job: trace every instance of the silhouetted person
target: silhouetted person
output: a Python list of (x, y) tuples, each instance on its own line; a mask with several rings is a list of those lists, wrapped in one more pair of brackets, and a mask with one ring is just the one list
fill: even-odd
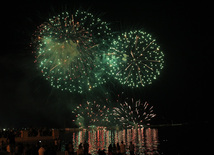
[(114, 144), (113, 143), (112, 154), (115, 155), (117, 154), (116, 149), (116, 145)]
[(56, 139), (54, 139), (54, 146), (56, 151), (58, 151), (58, 140)]
[(84, 155), (84, 151), (82, 145), (82, 144), (81, 142), (77, 151), (77, 155)]
[(101, 150), (99, 148), (98, 153), (98, 155), (102, 154), (101, 153)]
[(69, 155), (73, 155), (74, 153), (74, 151), (73, 146), (71, 142), (69, 142), (68, 147), (68, 153)]
[(89, 149), (89, 144), (85, 141), (83, 145), (84, 149), (84, 155), (88, 155)]
[(116, 148), (116, 153), (119, 154), (120, 154), (120, 146), (118, 142)]
[(4, 143), (3, 139), (0, 144), (0, 151), (3, 151)]
[(124, 146), (123, 141), (121, 141), (120, 149), (120, 153), (123, 155), (125, 155), (126, 154), (125, 145)]
[(38, 155), (44, 155), (46, 150), (45, 150), (43, 146), (41, 144), (41, 146), (38, 151)]
[(108, 155), (112, 155), (113, 154), (112, 151), (112, 145), (110, 144), (108, 148)]
[(105, 149), (101, 151), (99, 148), (98, 153), (98, 155), (107, 155), (105, 153)]
[(15, 151), (15, 135), (13, 131), (11, 130), (8, 136), (9, 144), (11, 154), (12, 153)]
[(28, 155), (29, 153), (29, 151), (30, 145), (28, 144), (24, 147), (23, 151), (23, 155)]
[(129, 150), (130, 151), (130, 155), (134, 155), (134, 147), (135, 149), (134, 143), (133, 145), (131, 141), (130, 143)]

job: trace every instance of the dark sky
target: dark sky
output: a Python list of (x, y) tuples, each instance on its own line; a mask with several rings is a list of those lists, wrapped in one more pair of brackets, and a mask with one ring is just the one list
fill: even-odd
[(113, 99), (114, 95), (123, 92), (129, 97), (140, 98), (147, 101), (155, 106), (159, 123), (176, 122), (206, 122), (210, 116), (211, 100), (210, 93), (211, 77), (212, 61), (210, 61), (211, 51), (206, 48), (211, 42), (208, 38), (209, 27), (205, 26), (210, 22), (203, 18), (209, 16), (208, 12), (202, 11), (205, 6), (199, 2), (192, 4), (188, 4), (180, 2), (172, 2), (146, 1), (140, 2), (134, 1), (116, 3), (115, 1), (110, 1), (106, 2), (100, 1), (75, 2), (65, 1), (56, 2), (48, 1), (33, 1), (19, 2), (15, 3), (11, 2), (6, 5), (8, 12), (2, 14), (3, 27), (2, 31), (4, 40), (4, 44), (1, 52), (0, 61), (1, 69), (2, 73), (0, 77), (1, 82), (0, 89), (0, 127), (15, 126), (61, 126), (68, 125), (73, 116), (69, 113), (72, 106), (82, 101), (82, 98), (87, 98), (88, 94), (81, 95), (63, 92), (51, 88), (48, 82), (43, 79), (33, 63), (34, 58), (28, 45), (31, 40), (31, 36), (37, 26), (43, 22), (48, 18), (66, 9), (69, 10), (81, 8), (100, 16), (104, 20), (111, 23), (112, 28), (116, 31), (124, 31), (132, 29), (142, 29), (152, 34), (157, 40), (165, 54), (165, 65), (160, 77), (150, 86), (136, 90), (122, 87), (116, 84), (109, 83), (101, 92), (93, 92), (105, 97), (104, 92), (109, 91)]

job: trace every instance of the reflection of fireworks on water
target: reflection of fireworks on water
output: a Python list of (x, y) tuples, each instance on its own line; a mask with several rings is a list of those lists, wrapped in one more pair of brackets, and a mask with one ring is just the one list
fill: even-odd
[[(108, 118), (109, 112), (109, 108), (107, 108), (106, 104), (102, 105), (104, 104), (97, 103), (96, 101), (90, 102), (88, 100), (86, 104), (80, 104), (71, 112), (75, 114), (76, 114), (76, 120), (74, 120), (79, 127), (88, 128), (86, 127), (93, 126), (107, 126), (107, 125), (109, 122)], [(105, 101), (108, 102), (108, 100)]]
[(137, 31), (132, 31), (123, 33), (113, 40), (110, 48), (107, 55), (107, 63), (110, 67), (109, 74), (114, 76), (115, 79), (119, 80), (121, 84), (125, 84), (130, 87), (135, 87), (144, 86), (147, 84), (152, 84), (152, 80), (157, 78), (158, 75), (160, 75), (160, 71), (163, 67), (163, 53), (160, 49), (160, 45), (157, 45), (156, 40), (152, 38), (150, 34), (147, 33), (140, 30), (135, 30)]
[(155, 117), (156, 115), (153, 111), (153, 106), (149, 106), (149, 104), (148, 102), (144, 102), (144, 103), (139, 100), (135, 102), (133, 98), (131, 99), (131, 103), (128, 103), (126, 100), (124, 103), (120, 103), (120, 105), (119, 106), (114, 108), (113, 110), (113, 114), (115, 122), (119, 124), (121, 124), (125, 127), (136, 125), (147, 125), (151, 119)]
[(67, 12), (63, 12), (60, 14), (51, 18), (46, 22), (45, 22), (38, 27), (34, 34), (34, 39), (32, 45), (34, 48), (35, 58), (34, 62), (38, 64), (38, 67), (41, 71), (46, 80), (50, 81), (51, 86), (58, 88), (62, 90), (67, 90), (71, 92), (77, 92), (81, 93), (86, 90), (90, 90), (95, 87), (101, 84), (105, 83), (105, 79), (101, 76), (104, 70), (102, 66), (101, 55), (102, 51), (105, 47), (105, 44), (111, 34), (110, 29), (107, 25), (107, 23), (102, 21), (91, 14), (84, 11), (77, 11), (73, 14)]

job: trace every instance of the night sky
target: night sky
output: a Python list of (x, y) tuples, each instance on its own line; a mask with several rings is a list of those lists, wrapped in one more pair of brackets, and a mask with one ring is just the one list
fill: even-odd
[[(207, 123), (210, 115), (210, 111), (212, 103), (211, 96), (211, 85), (213, 65), (210, 59), (211, 55), (211, 51), (206, 48), (211, 42), (209, 38), (209, 27), (206, 26), (210, 20), (207, 21), (203, 18), (209, 16), (207, 10), (202, 12), (204, 7), (201, 3), (195, 4), (187, 4), (180, 2), (168, 2), (150, 1), (140, 2), (134, 1), (116, 3), (115, 1), (110, 1), (106, 2), (100, 1), (75, 2), (65, 1), (56, 2), (48, 1), (41, 1), (11, 2), (6, 5), (7, 12), (2, 13), (1, 19), (2, 23), (3, 43), (1, 50), (0, 63), (1, 67), (0, 86), (0, 127), (25, 127), (32, 126), (65, 127), (72, 125), (71, 121), (73, 117), (71, 113), (71, 107), (81, 103), (83, 98), (94, 96), (92, 95), (105, 97), (104, 92), (109, 92), (111, 100), (116, 98), (117, 94), (124, 92), (127, 97), (146, 100), (154, 106), (157, 117), (154, 123), (181, 123), (185, 122), (190, 123)], [(49, 82), (43, 79), (40, 72), (36, 68), (29, 44), (30, 44), (32, 35), (38, 25), (45, 21), (49, 18), (65, 10), (71, 10), (81, 8), (99, 16), (104, 21), (110, 22), (113, 30), (117, 31), (127, 31), (135, 29), (142, 29), (151, 34), (156, 39), (165, 55), (165, 64), (160, 76), (153, 84), (136, 90), (121, 86), (114, 81), (101, 87), (102, 91), (94, 90), (94, 92), (80, 95), (76, 93), (62, 92), (49, 86)]]

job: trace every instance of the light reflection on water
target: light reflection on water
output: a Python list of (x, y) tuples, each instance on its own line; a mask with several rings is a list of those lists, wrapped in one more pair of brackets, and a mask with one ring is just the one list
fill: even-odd
[(104, 127), (103, 129), (93, 130), (88, 130), (90, 131), (84, 130), (72, 133), (72, 140), (74, 147), (75, 152), (77, 150), (80, 143), (84, 143), (86, 140), (89, 144), (89, 153), (92, 154), (97, 154), (98, 149), (102, 150), (105, 149), (107, 154), (108, 148), (110, 144), (116, 144), (119, 143), (120, 145), (122, 140), (126, 146), (126, 153), (129, 154), (129, 148), (128, 150), (131, 140), (135, 147), (135, 154), (158, 154), (158, 147), (159, 143), (158, 136), (158, 130), (156, 129), (148, 128), (128, 129), (120, 130), (106, 130)]

